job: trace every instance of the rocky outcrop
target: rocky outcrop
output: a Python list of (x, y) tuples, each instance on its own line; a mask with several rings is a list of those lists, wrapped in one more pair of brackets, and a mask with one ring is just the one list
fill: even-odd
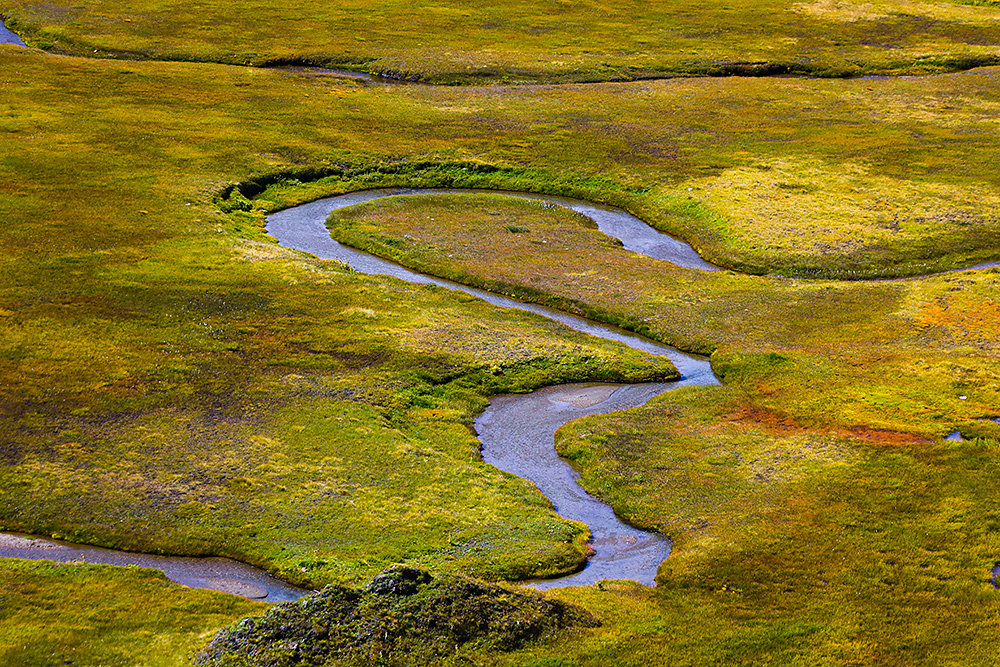
[(380, 574), (361, 590), (331, 585), (296, 602), (276, 605), (262, 616), (244, 619), (219, 633), (197, 659), (199, 665), (273, 667), (297, 665), (322, 666), (347, 664), (414, 665), (433, 664), (462, 650), (510, 651), (545, 639), (565, 629), (595, 627), (600, 624), (589, 612), (577, 607), (527, 591), (453, 575), (433, 575), (421, 569), (397, 566)]

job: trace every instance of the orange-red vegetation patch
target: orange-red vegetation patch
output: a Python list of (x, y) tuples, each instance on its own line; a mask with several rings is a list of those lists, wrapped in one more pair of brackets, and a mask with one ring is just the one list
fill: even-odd
[(807, 429), (790, 417), (756, 406), (744, 406), (733, 412), (724, 416), (729, 421), (756, 426), (768, 434), (782, 436), (805, 432)]
[(878, 444), (895, 445), (927, 443), (931, 441), (909, 433), (871, 428), (863, 426), (856, 426), (845, 429), (828, 427), (806, 426), (799, 423), (791, 417), (757, 406), (744, 406), (724, 416), (726, 420), (756, 427), (771, 436), (786, 436), (805, 433), (819, 433), (845, 437), (862, 438)]

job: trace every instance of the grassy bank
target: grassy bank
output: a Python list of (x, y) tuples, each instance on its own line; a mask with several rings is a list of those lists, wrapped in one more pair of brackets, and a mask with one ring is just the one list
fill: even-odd
[[(380, 200), (335, 212), (329, 221), (333, 235), (343, 241), (433, 273), (591, 315), (696, 351), (713, 352), (713, 367), (726, 383), (744, 389), (753, 402), (812, 425), (835, 424), (907, 431), (933, 438), (960, 426), (992, 432), (973, 420), (995, 412), (996, 390), (991, 342), (970, 347), (967, 342), (940, 336), (927, 340), (931, 312), (953, 312), (947, 302), (989, 304), (995, 272), (948, 275), (888, 283), (802, 281), (687, 270), (626, 251), (572, 213), (549, 205), (491, 195), (433, 195)], [(986, 320), (980, 329), (966, 317), (961, 324), (975, 329), (969, 337), (991, 336)]]
[(348, 67), (393, 77), (438, 83), (606, 81), (681, 75), (702, 76), (796, 74), (837, 77), (870, 74), (911, 74), (953, 70), (1000, 63), (1000, 44), (996, 30), (1000, 10), (988, 3), (925, 2), (920, 4), (886, 0), (870, 3), (791, 2), (695, 3), (679, 0), (657, 4), (626, 2), (608, 4), (513, 2), (502, 6), (448, 2), (413, 4), (396, 0), (375, 5), (356, 1), (332, 4), (207, 1), (183, 10), (161, 0), (145, 0), (127, 5), (101, 0), (77, 3), (6, 0), (0, 4), (0, 13), (33, 46), (91, 56), (202, 61), (260, 65), (282, 64)]
[[(422, 195), (380, 200), (335, 212), (329, 220), (334, 237), (430, 272), (542, 302), (580, 310), (670, 340), (703, 340), (715, 349), (712, 365), (728, 386), (670, 391), (645, 407), (570, 423), (557, 434), (557, 449), (582, 472), (582, 484), (634, 524), (666, 533), (676, 541), (670, 558), (662, 565), (655, 593), (626, 586), (562, 594), (604, 615), (606, 627), (570, 644), (516, 656), (509, 664), (569, 658), (582, 665), (641, 664), (651, 655), (679, 655), (681, 664), (748, 664), (761, 658), (795, 664), (990, 664), (989, 635), (998, 604), (989, 576), (998, 554), (993, 507), (998, 426), (994, 423), (999, 383), (992, 294), (998, 274), (988, 271), (884, 283), (805, 282), (692, 272), (626, 252), (576, 214), (544, 204), (491, 195)], [(940, 439), (955, 427), (974, 442), (952, 443)]]
[[(265, 207), (358, 187), (400, 184), (447, 184), (524, 189), (589, 197), (626, 207), (655, 226), (687, 239), (711, 262), (745, 272), (844, 278), (885, 277), (934, 271), (997, 258), (995, 123), (998, 101), (993, 69), (929, 79), (835, 81), (708, 79), (531, 89), (456, 88), (373, 88), (339, 78), (200, 65), (117, 63), (56, 59), (5, 47), (11, 70), (6, 79), (13, 111), (4, 122), (25, 178), (71, 179), (76, 171), (101, 174), (100, 161), (86, 155), (81, 136), (114, 150), (134, 167), (132, 180), (120, 191), (135, 202), (126, 229), (139, 225), (137, 210), (159, 215), (138, 175), (184, 164), (185, 176), (159, 186), (184, 204), (203, 203), (234, 182), (266, 185), (280, 175), (289, 179), (279, 198), (261, 197)], [(35, 128), (60, 133), (68, 161), (44, 173), (45, 159), (21, 159)], [(23, 108), (28, 97), (61, 103), (60, 110)], [(98, 104), (94, 119), (80, 118), (84, 98)], [(101, 197), (107, 178), (90, 180), (94, 197)], [(64, 126), (79, 118), (79, 130)], [(45, 205), (58, 209), (62, 197)]]
[[(483, 465), (468, 423), (490, 394), (579, 379), (649, 379), (673, 374), (669, 363), (577, 334), (533, 316), (505, 313), (469, 297), (365, 276), (248, 238), (257, 219), (238, 210), (228, 217), (215, 210), (214, 196), (232, 175), (234, 155), (244, 176), (275, 158), (262, 147), (287, 142), (277, 121), (255, 138), (243, 131), (261, 121), (233, 83), (203, 77), (210, 67), (116, 66), (9, 51), (14, 66), (3, 68), (6, 150), (0, 174), (4, 220), (2, 383), (3, 527), (114, 547), (171, 553), (227, 555), (257, 564), (298, 582), (355, 581), (400, 560), (497, 577), (522, 577), (571, 570), (582, 565), (584, 528), (559, 519), (532, 486)], [(214, 94), (221, 106), (192, 124), (193, 111)], [(164, 101), (161, 90), (187, 90)]]
[(675, 549), (662, 568), (655, 592), (624, 589), (575, 593), (616, 621), (581, 643), (559, 647), (559, 655), (570, 655), (581, 665), (642, 664), (637, 655), (677, 655), (681, 664), (985, 664), (993, 663), (989, 632), (995, 626), (998, 601), (989, 576), (998, 554), (995, 521), (996, 439), (954, 444), (926, 442), (886, 432), (862, 438), (848, 431), (808, 429), (782, 416), (748, 408), (739, 392), (724, 387), (666, 395), (652, 405), (605, 419), (580, 421), (560, 431), (559, 449), (583, 471), (584, 484), (607, 499), (634, 521), (663, 529), (676, 538)]
[(186, 588), (169, 582), (158, 572), (146, 569), (76, 564), (66, 565), (4, 558), (0, 563), (0, 593), (4, 597), (0, 614), (0, 660), (7, 664), (27, 667), (60, 664), (162, 667), (187, 664), (217, 629), (243, 616), (261, 612), (268, 606), (229, 595)]
[(853, 279), (904, 276), (946, 270), (997, 258), (996, 169), (991, 158), (996, 107), (994, 69), (926, 80), (840, 82), (705, 80), (539, 89), (523, 95), (511, 90), (453, 89), (372, 90), (370, 99), (414, 103), (407, 113), (425, 112), (428, 104), (454, 112), (437, 118), (436, 129), (466, 151), (376, 160), (355, 154), (339, 156), (334, 164), (273, 173), (248, 181), (244, 187), (267, 210), (310, 198), (378, 185), (482, 187), (562, 194), (597, 200), (626, 208), (654, 226), (689, 240), (712, 263), (750, 273)]

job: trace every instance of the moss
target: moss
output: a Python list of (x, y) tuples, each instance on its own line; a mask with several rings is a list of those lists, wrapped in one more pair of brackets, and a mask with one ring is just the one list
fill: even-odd
[[(609, 634), (547, 652), (590, 665), (615, 664), (625, 652), (647, 655), (678, 651), (689, 664), (742, 664), (765, 656), (777, 662), (927, 664), (944, 660), (988, 665), (992, 655), (980, 628), (993, 626), (998, 602), (989, 580), (996, 545), (992, 503), (996, 439), (959, 444), (929, 443), (905, 434), (808, 427), (786, 416), (747, 406), (737, 390), (719, 387), (680, 390), (640, 409), (577, 421), (558, 433), (559, 451), (574, 450), (584, 486), (609, 501), (629, 520), (667, 532), (674, 540), (674, 550), (659, 572), (657, 589), (641, 595), (619, 587), (567, 596), (583, 602), (604, 620)], [(614, 645), (622, 652), (598, 654), (600, 645)], [(634, 617), (616, 608), (636, 605)]]
[[(547, 575), (579, 569), (585, 557), (581, 526), (560, 520), (533, 487), (483, 465), (468, 424), (491, 394), (580, 379), (655, 379), (675, 373), (669, 363), (573, 333), (538, 317), (500, 312), (470, 297), (361, 276), (262, 242), (261, 209), (230, 190), (226, 215), (216, 195), (257, 159), (231, 147), (253, 133), (252, 107), (194, 113), (216, 92), (242, 106), (239, 77), (223, 84), (208, 66), (196, 66), (169, 98), (160, 94), (171, 77), (159, 64), (109, 64), (11, 51), (3, 92), (25, 86), (63, 101), (45, 112), (20, 106), (7, 121), (18, 149), (6, 155), (0, 178), (20, 193), (0, 203), (12, 224), (5, 227), (3, 314), (0, 421), (4, 434), (2, 526), (108, 546), (165, 553), (232, 556), (296, 581), (315, 585), (363, 580), (393, 562), (409, 562), (491, 578)], [(58, 151), (32, 143), (35, 123), (42, 138), (64, 146)], [(277, 137), (272, 126), (252, 153)], [(91, 109), (77, 117), (71, 98)], [(99, 83), (105, 74), (114, 80), (113, 91)]]
[[(727, 386), (667, 393), (643, 408), (574, 422), (557, 433), (557, 449), (581, 471), (581, 483), (631, 523), (670, 534), (675, 548), (658, 575), (659, 589), (645, 597), (615, 587), (608, 593), (566, 593), (617, 619), (613, 626), (580, 643), (517, 653), (508, 664), (522, 664), (535, 657), (568, 658), (587, 665), (630, 664), (628, 657), (678, 651), (692, 664), (741, 664), (762, 654), (779, 661), (919, 663), (927, 655), (976, 663), (989, 654), (986, 639), (957, 620), (970, 614), (986, 624), (997, 604), (988, 580), (996, 547), (989, 520), (993, 455), (1000, 430), (979, 415), (997, 411), (993, 271), (945, 275), (895, 283), (808, 282), (695, 273), (627, 253), (565, 211), (549, 210), (493, 195), (399, 197), (336, 212), (329, 221), (336, 236), (435, 273), (524, 294), (548, 303), (578, 303), (624, 322), (641, 318), (659, 338), (689, 340), (692, 325), (716, 339), (712, 365)], [(953, 425), (985, 439), (956, 445), (939, 440)], [(644, 599), (632, 618), (616, 612), (623, 600)], [(665, 316), (680, 301), (696, 326)], [(515, 221), (532, 229), (531, 238), (509, 234), (503, 226)]]
[[(4, 47), (0, 52), (1, 197), (0, 466), (4, 526), (149, 551), (234, 555), (303, 582), (358, 582), (397, 562), (494, 578), (570, 570), (582, 564), (581, 527), (560, 520), (531, 486), (483, 466), (467, 423), (491, 393), (591, 377), (650, 379), (670, 374), (670, 366), (525, 315), (502, 313), (464, 296), (358, 275), (263, 241), (262, 212), (357, 186), (447, 183), (575, 194), (619, 205), (690, 241), (712, 260), (762, 271), (833, 276), (928, 260), (940, 268), (990, 252), (997, 90), (994, 70), (920, 79), (834, 80), (715, 78), (554, 87), (376, 87), (320, 74), (195, 64), (80, 59)], [(698, 274), (629, 256), (572, 217), (509, 209), (490, 223), (458, 205), (422, 243), (394, 245), (433, 267), (571, 307), (713, 356), (729, 387), (635, 413), (633, 422), (587, 422), (594, 432), (563, 442), (592, 487), (637, 521), (659, 522), (679, 540), (656, 591), (618, 583), (557, 594), (584, 603), (605, 622), (601, 628), (509, 653), (511, 664), (634, 664), (662, 654), (695, 663), (784, 662), (989, 662), (994, 598), (987, 572), (996, 559), (991, 495), (998, 408), (997, 273), (985, 271), (870, 283)], [(817, 232), (818, 211), (829, 211), (825, 241), (897, 233), (862, 215), (865, 201), (890, 204), (911, 244), (872, 249), (870, 263), (850, 251), (814, 252), (797, 221)], [(416, 218), (371, 207), (356, 222), (372, 239), (397, 239)], [(562, 244), (536, 244), (513, 266), (502, 253), (558, 232)], [(70, 625), (79, 607), (48, 606), (46, 626)], [(151, 636), (133, 624), (111, 643), (152, 645)], [(30, 650), (46, 657), (61, 637), (36, 631)], [(847, 24), (861, 6), (813, 6)], [(982, 441), (944, 445), (938, 438), (955, 429)], [(231, 195), (234, 183), (261, 185), (246, 201)], [(827, 559), (837, 564), (835, 583), (816, 574)], [(726, 209), (726, 189), (736, 198), (760, 205)], [(75, 636), (116, 637), (107, 625)], [(461, 245), (476, 261), (446, 261)], [(229, 189), (232, 210), (222, 214), (219, 193)], [(155, 594), (128, 592), (140, 609)], [(888, 30), (921, 27), (902, 20), (885, 22)]]
[[(912, 310), (903, 310), (907, 302), (929, 308), (958, 280), (962, 285), (948, 301), (980, 298), (985, 302), (996, 277), (990, 273), (889, 283), (810, 282), (691, 271), (628, 252), (565, 210), (549, 209), (495, 195), (396, 197), (338, 211), (329, 218), (333, 235), (342, 240), (428, 272), (592, 316), (694, 351), (712, 352), (713, 367), (725, 383), (747, 392), (754, 401), (807, 423), (870, 427), (914, 432), (930, 437), (950, 432), (950, 424), (969, 422), (987, 405), (994, 405), (993, 361), (957, 344), (942, 345), (940, 340), (927, 341), (911, 324)], [(963, 403), (949, 375), (960, 367), (978, 391), (973, 403)], [(531, 235), (512, 235), (503, 229), (513, 222), (532, 227)], [(963, 315), (963, 330), (982, 330)], [(979, 350), (993, 350), (993, 343), (984, 341)]]
[(167, 667), (188, 664), (209, 635), (222, 626), (249, 614), (260, 613), (268, 606), (233, 596), (202, 590), (194, 590), (169, 582), (157, 571), (142, 568), (32, 562), (16, 559), (1, 559), (0, 564), (0, 591), (4, 597), (0, 613), (0, 657), (6, 664), (27, 666), (61, 664)]
[(433, 576), (425, 570), (397, 566), (381, 573), (361, 590), (332, 586), (295, 602), (278, 605), (260, 617), (246, 619), (220, 632), (198, 658), (197, 665), (255, 665), (270, 667), (299, 664), (324, 665), (353, 664), (417, 665), (438, 664), (459, 654), (507, 652), (545, 640), (567, 630), (596, 627), (599, 622), (585, 610), (535, 593), (483, 583), (460, 576)]

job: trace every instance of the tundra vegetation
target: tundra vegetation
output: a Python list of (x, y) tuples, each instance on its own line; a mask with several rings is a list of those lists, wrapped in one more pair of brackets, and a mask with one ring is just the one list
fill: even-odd
[(507, 652), (536, 643), (567, 630), (600, 626), (595, 617), (581, 608), (525, 590), (473, 580), (460, 575), (433, 575), (419, 568), (395, 566), (375, 577), (361, 590), (334, 585), (294, 603), (278, 605), (258, 618), (247, 618), (219, 633), (208, 647), (198, 655), (197, 664), (216, 666), (322, 665), (327, 663), (434, 665), (449, 660), (461, 659), (462, 654), (488, 651)]
[(219, 626), (238, 616), (263, 613), (268, 605), (210, 591), (191, 589), (171, 583), (158, 571), (141, 568), (78, 564), (62, 565), (49, 562), (6, 559), (0, 565), (0, 589), (3, 593), (3, 605), (0, 609), (0, 660), (7, 665), (101, 664), (106, 665), (175, 665), (189, 663)]
[[(0, 271), (0, 527), (125, 549), (234, 556), (306, 586), (359, 586), (393, 563), (498, 581), (555, 575), (581, 566), (586, 531), (559, 518), (531, 485), (482, 464), (469, 424), (491, 394), (574, 380), (637, 381), (673, 377), (670, 363), (448, 291), (368, 276), (279, 247), (263, 232), (264, 213), (329, 194), (388, 185), (481, 187), (579, 196), (620, 206), (689, 242), (728, 273), (700, 274), (628, 253), (567, 211), (495, 194), (400, 197), (344, 210), (329, 220), (335, 237), (417, 268), (589, 315), (711, 357), (723, 386), (670, 392), (643, 408), (569, 424), (558, 434), (558, 449), (582, 472), (584, 485), (633, 523), (663, 531), (676, 541), (653, 589), (620, 582), (547, 594), (584, 609), (601, 623), (495, 653), (499, 634), (440, 660), (541, 665), (629, 665), (665, 656), (680, 664), (989, 664), (999, 614), (989, 571), (1000, 558), (997, 511), (998, 273), (990, 270), (905, 278), (1000, 258), (996, 156), (1000, 95), (995, 67), (924, 78), (697, 78), (555, 86), (385, 86), (317, 72), (163, 60), (322, 62), (446, 81), (607, 79), (704, 72), (720, 62), (802, 63), (806, 73), (917, 72), (994, 59), (1000, 9), (954, 3), (731, 6), (704, 12), (617, 6), (605, 17), (588, 5), (557, 5), (531, 25), (517, 9), (423, 7), (400, 39), (402, 4), (366, 16), (350, 4), (309, 9), (200, 2), (169, 30), (156, 3), (58, 5), (1, 1), (0, 12), (35, 46), (122, 59), (61, 56), (0, 45)], [(17, 664), (184, 664), (222, 627), (265, 609), (260, 604), (174, 586), (144, 570), (2, 562), (0, 657)], [(462, 23), (449, 50), (425, 41), (432, 30)], [(572, 26), (588, 26), (592, 53), (583, 54)], [(355, 40), (370, 19), (372, 44)]]
[(512, 0), (504, 3), (388, 0), (377, 4), (356, 0), (335, 3), (207, 0), (181, 6), (166, 0), (139, 0), (125, 4), (111, 0), (60, 1), (2, 0), (0, 11), (31, 45), (62, 52), (116, 58), (207, 61), (259, 65), (312, 65), (353, 68), (393, 77), (437, 83), (602, 81), (678, 75), (761, 75), (791, 73), (824, 76), (934, 72), (1000, 63), (996, 0), (765, 0), (704, 3), (689, 0), (590, 2)]
[[(809, 282), (693, 272), (623, 251), (571, 213), (496, 195), (437, 195), (380, 200), (333, 213), (330, 222), (334, 237), (430, 272), (639, 328), (660, 339), (710, 340), (713, 366), (725, 385), (666, 393), (642, 408), (574, 422), (560, 430), (556, 448), (582, 472), (582, 485), (609, 502), (631, 523), (672, 535), (676, 549), (661, 567), (655, 594), (634, 586), (617, 590), (634, 598), (633, 616), (622, 613), (613, 595), (589, 591), (596, 608), (614, 616), (591, 644), (575, 639), (562, 647), (586, 665), (591, 651), (602, 655), (591, 664), (631, 664), (627, 649), (596, 648), (620, 622), (642, 636), (645, 654), (679, 653), (689, 661), (720, 664), (753, 662), (765, 654), (777, 662), (900, 664), (924, 661), (989, 662), (988, 640), (978, 633), (995, 624), (996, 594), (988, 582), (998, 544), (992, 496), (998, 492), (996, 450), (996, 337), (974, 323), (985, 322), (998, 276), (992, 269), (886, 283)], [(963, 618), (961, 649), (939, 635), (949, 618)], [(670, 315), (680, 300), (692, 317), (681, 325)], [(975, 441), (943, 442), (945, 432), (957, 428)], [(652, 617), (666, 624), (649, 631), (635, 628)], [(683, 628), (665, 639), (663, 627)], [(525, 231), (509, 232), (512, 219)]]

